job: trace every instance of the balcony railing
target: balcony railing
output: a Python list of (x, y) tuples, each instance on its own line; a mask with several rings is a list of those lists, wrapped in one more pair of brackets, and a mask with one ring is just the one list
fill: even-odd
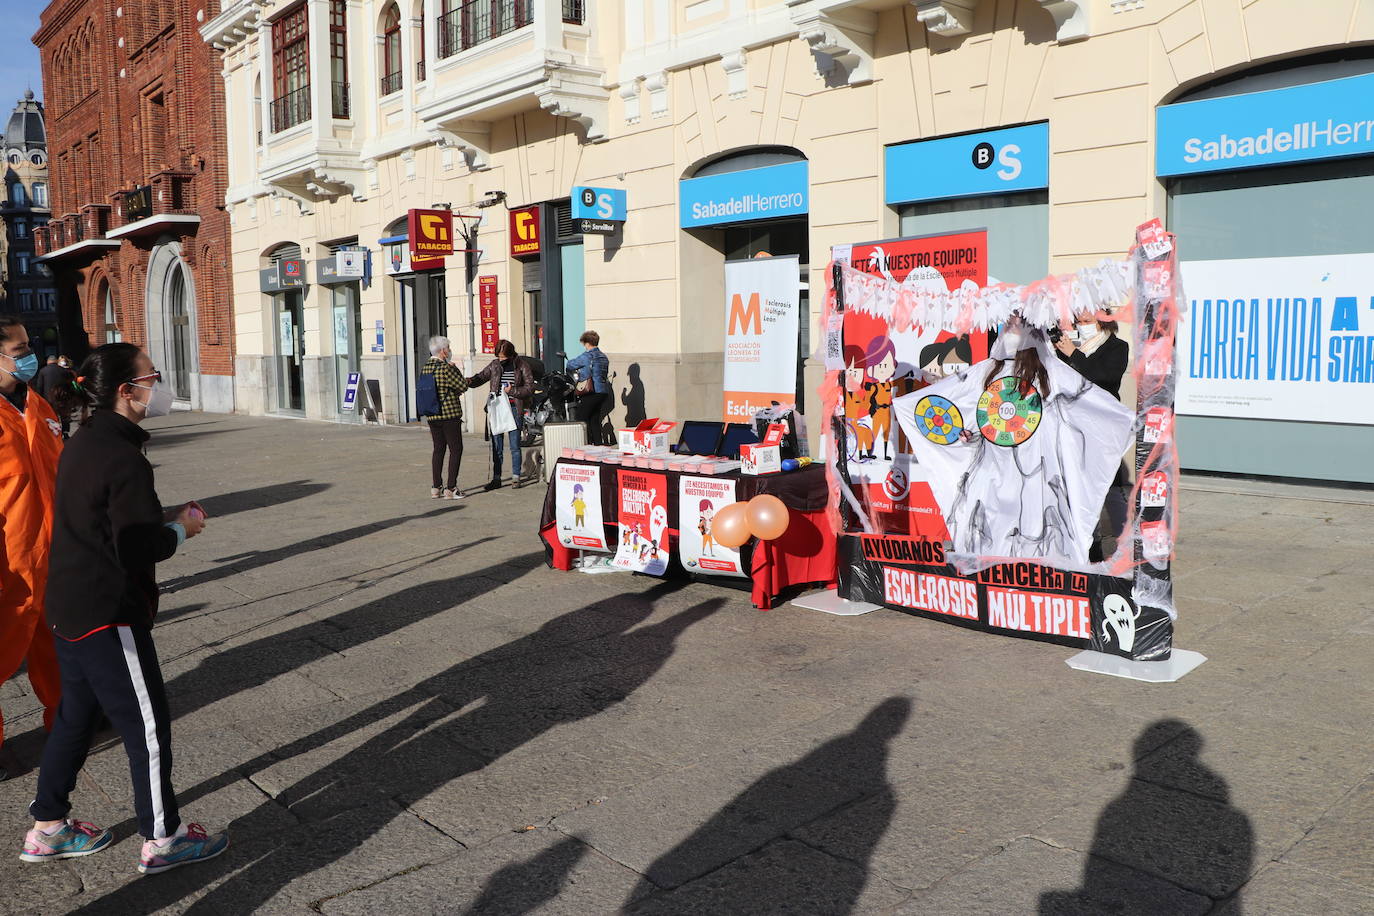
[(332, 82), (332, 114), (334, 118), (345, 119), (349, 118), (351, 112), (349, 88), (349, 82)]
[(278, 133), (310, 120), (311, 114), (310, 86), (307, 84), (276, 99), (270, 104), (271, 124), (272, 132)]
[(402, 87), (402, 71), (396, 71), (396, 72), (384, 75), (380, 81), (380, 94), (384, 96), (400, 91)]
[(533, 18), (533, 0), (468, 0), (439, 17), (439, 56), (448, 57), (530, 24)]
[(426, 60), (418, 60), (416, 63), (416, 82), (424, 82), (426, 78)]
[(585, 0), (562, 0), (562, 17), (564, 23), (573, 24), (583, 24), (585, 21)]

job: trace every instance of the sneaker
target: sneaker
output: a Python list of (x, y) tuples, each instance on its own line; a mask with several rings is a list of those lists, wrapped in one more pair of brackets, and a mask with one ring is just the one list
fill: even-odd
[(112, 842), (112, 832), (106, 828), (101, 828), (89, 823), (68, 819), (56, 833), (50, 835), (36, 829), (30, 829), (26, 834), (20, 857), (23, 862), (36, 862), (81, 857), (100, 851)]
[(516, 477), (514, 480), (512, 485), (514, 489), (518, 489), (523, 487), (527, 482), (525, 478), (521, 477)]
[(447, 494), (446, 498), (452, 500), (460, 500), (464, 498), (464, 495), (460, 489), (456, 488), (446, 492)]
[(224, 852), (228, 845), (227, 833), (207, 834), (201, 825), (193, 823), (183, 825), (184, 834), (179, 830), (178, 835), (158, 841), (150, 840), (144, 842), (138, 869), (142, 874), (153, 874), (169, 870), (183, 865), (210, 859)]
[(442, 498), (444, 491), (436, 487), (430, 488), (430, 499), (438, 499)]
[(499, 479), (493, 479), (484, 486), (484, 491), (493, 491), (500, 488), (502, 484)]

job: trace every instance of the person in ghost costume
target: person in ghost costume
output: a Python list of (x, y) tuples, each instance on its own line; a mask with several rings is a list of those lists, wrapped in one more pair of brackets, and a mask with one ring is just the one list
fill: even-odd
[[(1135, 415), (1108, 393), (1056, 358), (1045, 333), (1012, 317), (995, 343), (991, 358), (894, 402), (897, 417), (941, 509), (956, 554), (1027, 559), (1085, 567), (1103, 498), (1131, 438)], [(950, 435), (950, 419), (963, 425), (961, 434)]]

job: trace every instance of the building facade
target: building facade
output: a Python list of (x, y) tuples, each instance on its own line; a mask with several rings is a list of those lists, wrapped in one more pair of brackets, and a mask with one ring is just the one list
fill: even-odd
[(31, 338), (31, 345), (41, 359), (59, 353), (54, 289), (50, 270), (36, 259), (34, 233), (47, 225), (50, 216), (47, 142), (43, 104), (28, 90), (10, 115), (0, 146), (4, 156), (5, 194), (0, 216), (5, 228), (5, 310), (22, 318)]
[(124, 339), (145, 348), (182, 406), (224, 412), (234, 410), (232, 375), (235, 339), (231, 307), (228, 218), (224, 205), (226, 184), (223, 91), (217, 54), (199, 39), (198, 25), (219, 12), (216, 0), (121, 3), (110, 0), (55, 0), (44, 10), (34, 41), (40, 51), (46, 88), (53, 219), (35, 234), (40, 258), (54, 273), (62, 347), (76, 359), (95, 345)]
[[(808, 356), (819, 337), (819, 294), (833, 245), (986, 228), (992, 277), (1022, 284), (1126, 253), (1136, 225), (1159, 216), (1207, 261), (1374, 252), (1373, 230), (1348, 207), (1333, 232), (1316, 232), (1337, 200), (1368, 199), (1372, 147), (1348, 145), (1326, 157), (1290, 148), (1279, 161), (1229, 159), (1217, 152), (1196, 169), (1173, 170), (1159, 130), (1181, 106), (1209, 104), (1223, 121), (1236, 98), (1335, 83), (1374, 71), (1374, 10), (1358, 0), (1257, 0), (1239, 5), (1190, 0), (500, 0), (229, 0), (200, 34), (223, 55), (237, 348), (237, 403), (242, 410), (334, 419), (351, 416), (342, 399), (350, 372), (375, 382), (387, 420), (413, 419), (413, 377), (429, 333), (447, 332), (459, 353), (477, 349), (484, 321), (520, 347), (553, 363), (586, 328), (596, 329), (617, 373), (615, 420), (721, 418), (725, 262), (763, 254), (799, 256), (803, 315), (798, 345), (803, 400), (821, 372)], [(1259, 405), (1235, 414), (1180, 416), (1185, 467), (1236, 472), (1368, 481), (1371, 425), (1306, 421)], [(418, 271), (407, 256), (407, 211), (450, 205), (476, 251)], [(624, 225), (612, 235), (581, 234), (569, 203), (576, 185), (626, 192)], [(343, 276), (336, 251), (370, 252), (370, 277)], [(1255, 233), (1256, 214), (1282, 214), (1282, 231)], [(1321, 443), (1319, 456), (1273, 448), (1282, 441)]]

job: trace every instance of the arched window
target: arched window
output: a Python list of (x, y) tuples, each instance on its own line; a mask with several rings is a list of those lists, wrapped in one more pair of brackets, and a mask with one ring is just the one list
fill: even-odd
[(17, 181), (10, 184), (9, 198), (11, 207), (15, 208), (19, 208), (27, 206), (27, 196), (23, 184)]
[(391, 3), (385, 10), (382, 23), (382, 73), (380, 93), (384, 96), (399, 91), (402, 87), (402, 66), (401, 17), (399, 8), (396, 3)]
[(102, 282), (102, 294), (99, 299), (103, 304), (104, 343), (113, 343), (122, 341), (122, 335), (118, 327), (112, 291), (108, 282)]

